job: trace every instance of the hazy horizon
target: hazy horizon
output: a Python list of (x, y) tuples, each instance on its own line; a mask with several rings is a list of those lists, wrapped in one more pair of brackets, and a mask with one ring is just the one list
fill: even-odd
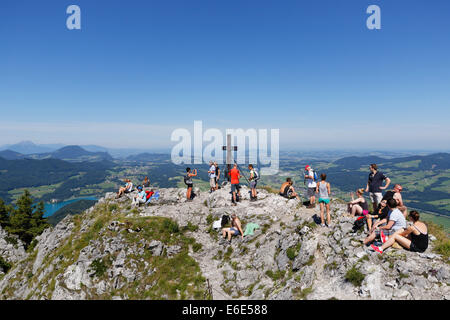
[(0, 4), (0, 38), (2, 42), (0, 53), (0, 144), (32, 138), (43, 143), (94, 144), (117, 148), (165, 148), (171, 146), (170, 135), (177, 128), (192, 128), (194, 120), (202, 120), (205, 128), (279, 129), (281, 149), (324, 148), (413, 149), (446, 149), (450, 140), (448, 121), (450, 114), (450, 41), (442, 41), (450, 30), (450, 1), (437, 0), (433, 2), (400, 0), (396, 1), (376, 0), (381, 10), (381, 30), (369, 30), (366, 25), (368, 1), (352, 0), (288, 1), (278, 2), (263, 0), (257, 2), (235, 0), (225, 1), (98, 1), (78, 0), (77, 4), (81, 9), (81, 30), (69, 30), (66, 25), (68, 1), (32, 1), (2, 0)]

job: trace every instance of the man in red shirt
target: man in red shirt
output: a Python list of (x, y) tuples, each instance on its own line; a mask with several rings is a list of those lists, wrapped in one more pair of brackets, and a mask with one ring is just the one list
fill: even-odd
[(240, 173), (238, 169), (237, 170), (237, 165), (235, 162), (233, 169), (230, 170), (229, 174), (231, 178), (231, 189), (233, 198), (232, 199), (233, 206), (236, 206), (236, 190), (240, 198), (240, 193), (239, 189), (240, 189), (239, 181), (240, 177)]

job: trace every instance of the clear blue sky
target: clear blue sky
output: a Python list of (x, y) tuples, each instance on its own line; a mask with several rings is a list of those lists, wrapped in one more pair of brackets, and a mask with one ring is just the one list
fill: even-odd
[[(450, 1), (400, 0), (393, 1), (365, 0), (268, 1), (262, 0), (216, 0), (100, 1), (70, 0), (41, 1), (1, 0), (0, 8), (0, 145), (27, 139), (37, 143), (100, 144), (112, 147), (162, 147), (170, 145), (170, 132), (176, 128), (192, 128), (194, 120), (203, 120), (205, 128), (279, 128), (281, 148), (323, 147), (410, 148), (450, 148)], [(371, 3), (381, 6), (382, 30), (368, 31), (366, 9)], [(71, 3), (81, 7), (82, 30), (66, 29), (66, 9)]]

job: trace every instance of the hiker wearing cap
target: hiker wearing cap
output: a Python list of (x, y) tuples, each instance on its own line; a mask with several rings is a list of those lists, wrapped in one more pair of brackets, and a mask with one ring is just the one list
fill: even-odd
[(237, 167), (237, 166), (236, 162), (233, 167), (233, 169), (231, 169), (229, 173), (231, 180), (232, 203), (233, 206), (236, 206), (236, 202), (237, 198), (236, 197), (236, 192), (238, 195), (238, 197), (240, 197), (240, 193), (239, 189), (240, 189), (239, 181), (240, 177), (240, 173)]
[(209, 163), (210, 167), (208, 171), (210, 186), (210, 193), (211, 193), (216, 190), (216, 168), (213, 161), (210, 161)]
[[(382, 172), (378, 171), (378, 168), (376, 164), (371, 164), (369, 168), (371, 172), (369, 175), (367, 184), (365, 192), (368, 192), (373, 206), (374, 212), (378, 207), (378, 205), (381, 201), (383, 197), (382, 190), (385, 190), (389, 185), (391, 181), (388, 177), (383, 174)], [(384, 180), (386, 181), (386, 185), (382, 186)]]
[(144, 191), (142, 186), (138, 186), (138, 195), (133, 198), (132, 205), (136, 206), (137, 207), (146, 202), (147, 201), (146, 197), (147, 195), (145, 191)]
[(249, 177), (251, 192), (251, 197), (250, 201), (256, 201), (257, 199), (257, 193), (256, 188), (257, 182), (259, 178), (259, 175), (255, 168), (254, 168), (252, 164), (250, 164), (249, 163), (248, 168), (250, 171), (250, 179)]
[(314, 172), (310, 165), (306, 165), (305, 168), (305, 178), (307, 182), (307, 197), (309, 198), (310, 202), (309, 206), (306, 208), (313, 208), (316, 206), (315, 197), (316, 190), (317, 184), (315, 180), (314, 173)]
[(231, 228), (223, 228), (222, 231), (222, 238), (225, 239), (227, 238), (229, 243), (231, 243), (231, 240), (232, 236), (242, 235), (241, 236), (242, 241), (244, 237), (244, 233), (242, 229), (240, 220), (238, 219), (236, 214), (234, 212), (231, 216)]

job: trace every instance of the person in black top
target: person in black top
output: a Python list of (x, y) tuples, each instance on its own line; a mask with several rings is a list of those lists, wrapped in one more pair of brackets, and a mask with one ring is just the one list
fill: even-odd
[[(391, 180), (381, 172), (378, 169), (376, 164), (371, 164), (370, 169), (371, 173), (369, 175), (367, 184), (365, 192), (368, 192), (373, 206), (373, 210), (375, 211), (381, 201), (383, 196), (381, 191), (384, 190), (390, 185)], [(386, 185), (382, 186), (384, 180), (386, 180)]]
[(419, 220), (420, 214), (416, 211), (411, 211), (409, 215), (409, 219), (413, 222), (413, 225), (407, 228), (405, 231), (389, 236), (388, 240), (380, 247), (372, 245), (372, 247), (375, 251), (379, 253), (383, 253), (385, 249), (391, 246), (396, 242), (400, 244), (403, 247), (412, 252), (424, 252), (428, 247), (428, 230), (426, 224), (420, 221)]
[(214, 164), (216, 168), (215, 175), (217, 176), (215, 177), (216, 183), (216, 190), (217, 190), (221, 187), (219, 186), (220, 174), (220, 169), (217, 162), (214, 162)]
[(301, 201), (300, 197), (298, 195), (295, 191), (295, 190), (293, 186), (293, 180), (292, 182), (291, 178), (287, 178), (285, 183), (282, 184), (279, 194), (284, 197), (288, 199), (296, 198)]

